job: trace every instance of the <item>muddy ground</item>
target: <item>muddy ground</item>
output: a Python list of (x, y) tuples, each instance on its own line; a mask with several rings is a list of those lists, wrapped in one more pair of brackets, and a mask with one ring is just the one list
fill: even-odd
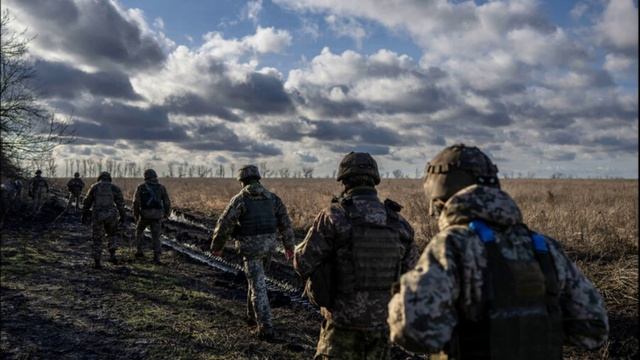
[[(259, 341), (245, 322), (246, 304), (246, 282), (244, 277), (219, 271), (166, 248), (162, 256), (163, 266), (151, 263), (151, 251), (148, 247), (146, 260), (134, 260), (133, 243), (125, 237), (118, 252), (120, 263), (116, 265), (104, 261), (104, 269), (98, 270), (92, 268), (90, 228), (79, 223), (79, 214), (67, 214), (55, 220), (62, 209), (60, 201), (52, 200), (38, 219), (27, 218), (8, 219), (2, 232), (0, 258), (0, 314), (1, 318), (0, 347), (4, 359), (142, 359), (163, 358), (202, 359), (312, 359), (319, 332), (320, 317), (316, 312), (292, 300), (285, 292), (273, 291), (270, 296), (275, 326), (280, 336), (273, 342)], [(568, 349), (567, 356), (573, 359), (596, 358), (637, 358), (637, 339), (628, 337), (627, 331), (637, 331), (637, 325), (612, 313), (611, 319), (615, 326), (612, 351), (589, 353)], [(168, 222), (167, 233), (186, 242), (201, 246), (203, 233), (174, 223)], [(292, 274), (277, 255), (272, 275), (288, 280)], [(393, 359), (406, 359), (407, 355), (395, 349)], [(618, 337), (623, 324), (627, 327), (623, 338)]]

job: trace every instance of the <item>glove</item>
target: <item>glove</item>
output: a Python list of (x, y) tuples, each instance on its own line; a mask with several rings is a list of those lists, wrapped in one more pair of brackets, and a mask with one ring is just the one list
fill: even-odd
[(287, 249), (285, 249), (285, 256), (287, 260), (291, 260), (293, 258), (294, 254), (293, 250)]
[(211, 253), (214, 256), (218, 257), (222, 257), (223, 253), (223, 250), (218, 250), (216, 251), (212, 250)]

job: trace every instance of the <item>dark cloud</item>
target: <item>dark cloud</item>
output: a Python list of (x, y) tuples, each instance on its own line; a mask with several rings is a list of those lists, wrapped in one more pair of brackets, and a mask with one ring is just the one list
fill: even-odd
[(185, 141), (180, 142), (178, 145), (184, 149), (188, 150), (205, 151), (228, 151), (238, 153), (248, 157), (255, 156), (273, 156), (282, 155), (282, 150), (272, 144), (266, 143), (262, 143), (249, 139), (242, 139), (232, 130), (223, 124), (207, 124), (190, 130), (195, 134)]
[(56, 51), (78, 57), (87, 64), (95, 66), (106, 66), (127, 69), (144, 69), (160, 64), (165, 60), (166, 56), (159, 41), (151, 36), (145, 34), (135, 21), (125, 18), (110, 1), (85, 1), (77, 4), (70, 0), (61, 0), (53, 2), (41, 0), (22, 0), (18, 1), (10, 1), (11, 6), (20, 9), (22, 13), (31, 19), (27, 25), (39, 34), (34, 43), (50, 51)]
[(34, 86), (43, 97), (48, 98), (62, 98), (71, 99), (77, 97), (86, 92), (96, 96), (132, 100), (137, 100), (141, 98), (134, 90), (127, 75), (121, 72), (116, 71), (89, 73), (76, 69), (64, 63), (43, 61), (37, 61), (34, 67), (36, 72), (36, 76), (34, 80)]
[(415, 137), (411, 136), (402, 136), (389, 128), (380, 127), (370, 122), (357, 120), (358, 121), (349, 121), (337, 122), (326, 120), (309, 120), (305, 118), (300, 118), (295, 120), (283, 122), (275, 125), (267, 125), (261, 126), (262, 132), (269, 137), (285, 141), (297, 141), (305, 137), (311, 138), (321, 141), (341, 141), (357, 143), (368, 143), (384, 145), (397, 145), (415, 143)]
[(178, 96), (174, 95), (167, 98), (165, 101), (164, 107), (168, 112), (181, 114), (189, 116), (199, 116), (212, 115), (227, 120), (237, 122), (242, 120), (239, 117), (229, 110), (217, 104), (217, 102), (207, 100), (193, 93)]
[(366, 152), (372, 155), (388, 155), (390, 151), (389, 146), (384, 146), (369, 144), (356, 145), (340, 144), (328, 144), (327, 146), (330, 150), (334, 152), (347, 154), (352, 151), (357, 152)]
[(254, 72), (249, 75), (246, 82), (235, 84), (228, 83), (221, 90), (224, 103), (231, 107), (241, 109), (250, 113), (267, 114), (282, 113), (287, 112), (293, 109), (291, 100), (289, 96), (285, 91), (282, 81), (278, 78), (274, 76)]

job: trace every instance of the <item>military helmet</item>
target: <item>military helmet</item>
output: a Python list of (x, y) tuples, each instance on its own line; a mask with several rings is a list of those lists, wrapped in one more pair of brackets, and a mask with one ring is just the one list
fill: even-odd
[(428, 163), (425, 170), (426, 175), (424, 183), (424, 190), (430, 205), (430, 215), (437, 216), (448, 199), (456, 193), (464, 188), (475, 184), (500, 188), (500, 184), (497, 176), (498, 168), (485, 153), (475, 146), (467, 146), (463, 144), (457, 144), (445, 148)]
[(75, 172), (74, 175), (75, 178), (79, 178), (80, 177), (80, 173), (79, 172)]
[(42, 173), (43, 172), (39, 169), (37, 169), (35, 173), (37, 175), (41, 175)]
[(148, 169), (144, 171), (144, 178), (145, 180), (157, 178), (158, 177), (156, 171), (152, 169)]
[(341, 181), (346, 178), (356, 175), (366, 175), (372, 177), (377, 186), (380, 182), (380, 175), (378, 169), (377, 163), (369, 153), (359, 152), (351, 152), (345, 156), (340, 163), (336, 180)]
[(111, 182), (112, 180), (110, 173), (106, 171), (104, 171), (100, 173), (97, 180), (99, 181), (103, 181), (102, 180)]
[(237, 180), (242, 181), (250, 179), (254, 179), (257, 180), (261, 179), (261, 178), (258, 167), (254, 165), (246, 165), (242, 167), (237, 171)]

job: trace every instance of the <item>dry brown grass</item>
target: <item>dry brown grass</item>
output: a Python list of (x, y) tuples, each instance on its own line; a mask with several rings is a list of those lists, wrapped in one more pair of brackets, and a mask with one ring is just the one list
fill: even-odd
[[(514, 197), (521, 208), (525, 221), (531, 229), (548, 235), (560, 241), (569, 255), (602, 292), (605, 298), (612, 321), (612, 342), (600, 355), (605, 359), (624, 347), (623, 353), (637, 353), (638, 345), (635, 335), (637, 331), (638, 307), (638, 180), (505, 180), (502, 187)], [(319, 211), (330, 204), (331, 198), (341, 190), (339, 184), (329, 179), (264, 179), (263, 183), (282, 198), (287, 207), (296, 229), (300, 233), (308, 228)], [(240, 190), (239, 183), (231, 179), (167, 179), (160, 179), (167, 187), (175, 207), (198, 211), (213, 217), (222, 211), (230, 198)], [(416, 230), (416, 240), (423, 248), (436, 231), (435, 221), (427, 216), (427, 207), (420, 180), (388, 180), (384, 179), (378, 189), (381, 198), (390, 198), (404, 205), (402, 213)], [(117, 179), (116, 183), (122, 187), (125, 197), (130, 199), (140, 179)]]

